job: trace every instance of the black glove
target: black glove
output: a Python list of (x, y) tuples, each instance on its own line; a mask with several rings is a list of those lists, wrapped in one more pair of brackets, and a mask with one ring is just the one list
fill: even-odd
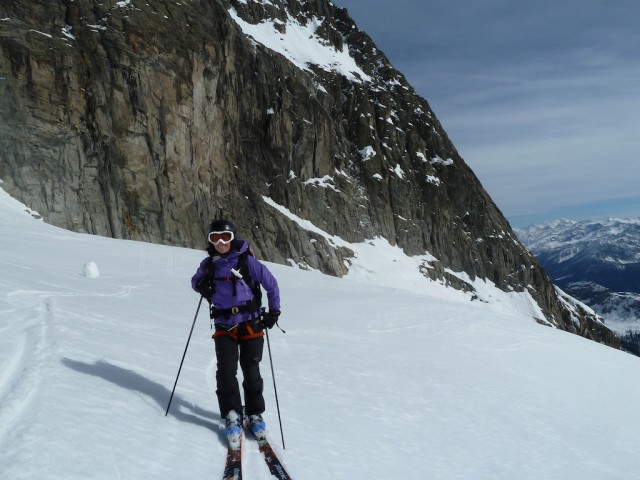
[(276, 310), (272, 311), (266, 312), (263, 315), (262, 320), (262, 324), (264, 328), (266, 328), (271, 329), (276, 323), (281, 313), (280, 311)]
[(208, 300), (210, 300), (213, 294), (214, 290), (213, 284), (211, 280), (204, 278), (196, 284), (196, 290), (204, 297)]

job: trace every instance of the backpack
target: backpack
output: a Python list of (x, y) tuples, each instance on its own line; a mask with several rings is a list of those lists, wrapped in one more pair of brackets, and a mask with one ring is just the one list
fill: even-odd
[[(255, 258), (255, 256), (250, 246), (238, 256), (236, 267), (237, 275), (230, 277), (216, 277), (215, 272), (215, 264), (213, 261), (209, 263), (209, 267), (207, 273), (212, 292), (215, 292), (216, 284), (217, 281), (233, 281), (233, 291), (234, 297), (237, 293), (237, 282), (242, 279), (249, 287), (252, 293), (252, 297), (245, 305), (222, 310), (213, 308), (213, 304), (210, 303), (210, 313), (212, 318), (221, 315), (228, 315), (248, 311), (259, 311), (262, 305), (262, 290), (259, 282), (255, 281), (252, 277), (248, 267), (248, 256), (250, 255)], [(212, 252), (207, 249), (211, 255)]]

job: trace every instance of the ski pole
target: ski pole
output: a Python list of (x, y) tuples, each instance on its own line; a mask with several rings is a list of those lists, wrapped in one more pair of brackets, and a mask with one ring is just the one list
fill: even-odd
[(270, 345), (268, 328), (267, 330), (265, 330), (267, 342), (269, 356), (272, 376), (275, 396), (280, 429), (283, 447), (283, 449), (286, 449), (284, 439), (282, 424), (280, 411), (275, 378), (273, 363)]
[(168, 404), (165, 414), (166, 417), (168, 413), (170, 408), (170, 407), (175, 391), (178, 380), (181, 370), (191, 338), (202, 301), (204, 297), (201, 296), (191, 328), (185, 348), (180, 365), (173, 388)]

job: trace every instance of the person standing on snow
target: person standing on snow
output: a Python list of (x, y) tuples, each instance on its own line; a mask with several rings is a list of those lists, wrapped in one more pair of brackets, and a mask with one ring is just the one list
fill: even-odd
[[(213, 335), (217, 361), (216, 390), (221, 416), (226, 421), (226, 434), (231, 448), (238, 448), (242, 424), (242, 403), (237, 376), (237, 368), (239, 362), (244, 376), (243, 386), (245, 405), (245, 413), (248, 417), (252, 433), (259, 439), (264, 438), (266, 428), (262, 416), (265, 410), (262, 379), (259, 368), (264, 346), (264, 328), (273, 328), (280, 315), (280, 303), (278, 283), (267, 267), (254, 257), (247, 242), (239, 238), (234, 224), (226, 219), (217, 219), (210, 223), (208, 238), (209, 245), (207, 249), (209, 256), (203, 260), (191, 280), (192, 288), (210, 302), (210, 317), (214, 320), (215, 331)], [(269, 312), (262, 314), (260, 307), (260, 284), (267, 292)]]

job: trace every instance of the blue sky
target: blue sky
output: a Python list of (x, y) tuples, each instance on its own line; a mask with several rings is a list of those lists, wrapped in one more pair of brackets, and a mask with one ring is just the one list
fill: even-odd
[(394, 65), (430, 104), (456, 147), (514, 227), (560, 218), (597, 219), (613, 216), (640, 217), (640, 4), (635, 0), (482, 0), (334, 0), (334, 4), (347, 9), (360, 28), (369, 34)]

